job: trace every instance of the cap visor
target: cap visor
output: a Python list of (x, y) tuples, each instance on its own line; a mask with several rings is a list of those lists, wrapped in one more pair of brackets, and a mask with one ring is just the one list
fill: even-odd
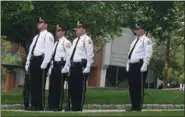
[(85, 26), (81, 24), (82, 25), (77, 25), (76, 28), (80, 28), (81, 27), (85, 28)]
[(136, 29), (145, 29), (141, 26), (136, 26)]

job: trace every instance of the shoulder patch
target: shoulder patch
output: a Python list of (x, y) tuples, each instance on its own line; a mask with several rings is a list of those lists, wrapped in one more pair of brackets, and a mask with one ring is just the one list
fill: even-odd
[(88, 39), (88, 43), (90, 44), (94, 44), (93, 43), (92, 39)]
[(66, 43), (66, 47), (69, 48), (71, 47), (71, 45), (68, 41), (68, 43)]
[(53, 37), (51, 35), (49, 38), (50, 39), (48, 40), (53, 42)]
[(148, 46), (149, 45), (153, 44), (152, 43), (152, 42), (149, 38), (147, 41)]

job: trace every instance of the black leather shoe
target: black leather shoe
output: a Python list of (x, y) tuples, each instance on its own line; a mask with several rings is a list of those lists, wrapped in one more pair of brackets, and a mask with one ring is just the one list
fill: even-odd
[(44, 111), (44, 109), (42, 108), (35, 108), (35, 111)]
[(60, 110), (58, 108), (54, 108), (53, 111), (55, 111), (55, 112)]
[(64, 108), (65, 111), (71, 111), (71, 109), (69, 105), (66, 105)]
[(137, 109), (129, 108), (130, 109), (126, 109), (126, 111), (141, 111), (141, 109)]
[(46, 108), (45, 111), (52, 111), (54, 109), (48, 108)]
[(82, 109), (71, 109), (71, 111), (76, 112), (82, 112)]
[(24, 110), (30, 110), (32, 108), (30, 107), (25, 107)]
[(30, 111), (34, 111), (36, 109), (33, 107), (28, 107), (27, 110)]
[(58, 110), (58, 111), (62, 111), (62, 108), (61, 108), (59, 109)]
[(141, 109), (136, 109), (133, 111), (141, 111)]

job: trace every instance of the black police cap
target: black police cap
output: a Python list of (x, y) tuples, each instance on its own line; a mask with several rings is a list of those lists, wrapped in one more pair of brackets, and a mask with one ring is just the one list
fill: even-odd
[(146, 27), (144, 23), (137, 23), (136, 25), (136, 29), (140, 28), (141, 29), (145, 29)]
[(76, 26), (77, 28), (80, 27), (87, 28), (87, 25), (83, 22), (78, 21)]
[(39, 23), (47, 23), (45, 24), (49, 23), (40, 17), (39, 18), (38, 24)]
[(56, 30), (62, 30), (66, 31), (66, 27), (62, 25), (57, 24), (59, 25), (56, 26)]

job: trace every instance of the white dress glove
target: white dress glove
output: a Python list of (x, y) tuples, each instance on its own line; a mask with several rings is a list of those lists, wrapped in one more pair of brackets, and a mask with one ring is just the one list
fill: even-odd
[(127, 62), (126, 71), (129, 72), (129, 62)]
[(147, 65), (145, 64), (143, 64), (140, 71), (143, 72), (147, 71)]
[(42, 62), (41, 67), (41, 69), (46, 69), (47, 65), (46, 62), (44, 65)]
[(27, 73), (28, 72), (29, 64), (31, 64), (27, 61), (25, 65), (25, 69)]
[(90, 72), (90, 68), (88, 67), (86, 67), (83, 71), (83, 73), (89, 73)]
[(64, 73), (68, 73), (69, 71), (69, 67), (67, 66), (65, 66), (62, 70), (61, 72)]

